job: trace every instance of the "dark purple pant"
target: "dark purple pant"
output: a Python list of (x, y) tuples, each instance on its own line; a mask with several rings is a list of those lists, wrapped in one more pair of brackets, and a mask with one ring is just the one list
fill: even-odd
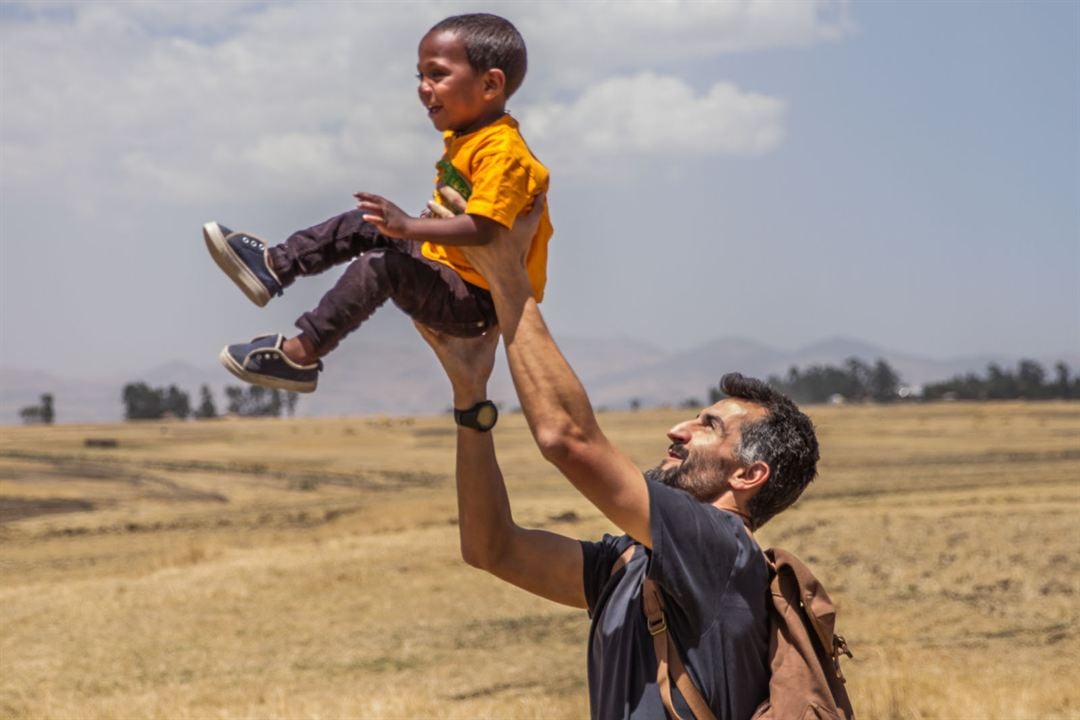
[(422, 256), (419, 242), (386, 237), (362, 218), (361, 210), (352, 210), (308, 229), (296, 232), (283, 243), (269, 249), (270, 262), (283, 287), (289, 286), (297, 277), (319, 274), (337, 264), (352, 261), (333, 288), (324, 295), (314, 310), (301, 315), (295, 323), (321, 356), (331, 352), (345, 336), (358, 327), (389, 299), (416, 321), (447, 334), (466, 337), (479, 336), (495, 323), (494, 305), (489, 292), (465, 281), (451, 268)]

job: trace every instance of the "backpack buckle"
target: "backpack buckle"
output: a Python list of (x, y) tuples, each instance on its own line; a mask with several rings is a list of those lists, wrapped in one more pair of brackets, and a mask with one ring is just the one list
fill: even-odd
[(667, 629), (665, 616), (663, 612), (661, 612), (655, 617), (647, 619), (647, 626), (651, 635), (655, 636), (665, 632)]
[(849, 648), (844, 637), (843, 636), (834, 634), (833, 640), (834, 644), (834, 649), (833, 651), (834, 659), (838, 661), (841, 655), (847, 656), (849, 658), (854, 658), (853, 654)]
[(837, 677), (842, 683), (846, 683), (846, 679), (844, 676), (840, 666), (840, 658), (842, 655), (853, 659), (853, 654), (848, 647), (846, 641), (843, 636), (834, 634), (833, 639), (833, 645), (832, 658)]

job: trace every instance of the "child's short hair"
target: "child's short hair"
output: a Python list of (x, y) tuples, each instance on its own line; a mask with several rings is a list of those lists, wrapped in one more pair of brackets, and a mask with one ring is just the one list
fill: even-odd
[(520, 87), (527, 70), (527, 55), (524, 40), (513, 24), (501, 17), (485, 13), (473, 13), (448, 17), (433, 26), (429, 32), (450, 31), (457, 35), (464, 43), (468, 60), (473, 69), (479, 73), (493, 68), (502, 70), (506, 78), (505, 92), (508, 98)]

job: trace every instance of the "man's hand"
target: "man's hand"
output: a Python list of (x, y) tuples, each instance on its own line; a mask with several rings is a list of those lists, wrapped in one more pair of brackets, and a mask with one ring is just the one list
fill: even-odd
[(461, 248), (468, 261), (489, 283), (509, 272), (524, 271), (526, 258), (533, 238), (539, 226), (546, 202), (546, 194), (539, 194), (535, 200), (531, 210), (518, 216), (512, 228), (506, 229), (500, 226), (493, 241), (485, 245)]
[(454, 212), (445, 206), (434, 201), (428, 201), (427, 205), (426, 216), (431, 218), (450, 219), (456, 216)]
[[(495, 239), (485, 245), (465, 248), (462, 250), (472, 265), (486, 278), (488, 272), (517, 266), (524, 267), (527, 254), (540, 222), (546, 202), (546, 194), (540, 194), (534, 201), (532, 208), (527, 212), (519, 215), (511, 229), (497, 228)], [(459, 193), (449, 186), (442, 186), (438, 191), (445, 201), (445, 205), (430, 201), (428, 207), (434, 216), (445, 217), (453, 217), (453, 211), (464, 212), (467, 203)]]
[(375, 194), (362, 192), (358, 192), (353, 194), (357, 201), (357, 208), (364, 212), (363, 219), (375, 225), (380, 232), (388, 237), (403, 238), (408, 236), (408, 224), (413, 218), (387, 199)]
[(432, 200), (427, 203), (428, 209), (432, 217), (444, 218), (451, 218), (466, 211), (467, 207), (467, 201), (460, 193), (447, 185), (438, 188), (439, 193), (445, 201), (445, 205)]
[(453, 387), (455, 407), (466, 408), (486, 398), (486, 386), (494, 366), (496, 349), (500, 335), (497, 328), (489, 329), (484, 336), (477, 338), (462, 338), (446, 335), (414, 321), (414, 324), (422, 337), (430, 345), (444, 369)]

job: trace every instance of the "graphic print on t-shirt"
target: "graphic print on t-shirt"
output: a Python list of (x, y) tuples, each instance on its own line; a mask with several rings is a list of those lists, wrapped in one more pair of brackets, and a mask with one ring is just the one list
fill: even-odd
[[(453, 165), (448, 158), (445, 157), (437, 163), (437, 168), (439, 172), (439, 176), (437, 184), (437, 189), (447, 186), (458, 192), (466, 201), (470, 198), (472, 189), (471, 185), (459, 171)], [(464, 211), (456, 208), (451, 208), (457, 215)]]

